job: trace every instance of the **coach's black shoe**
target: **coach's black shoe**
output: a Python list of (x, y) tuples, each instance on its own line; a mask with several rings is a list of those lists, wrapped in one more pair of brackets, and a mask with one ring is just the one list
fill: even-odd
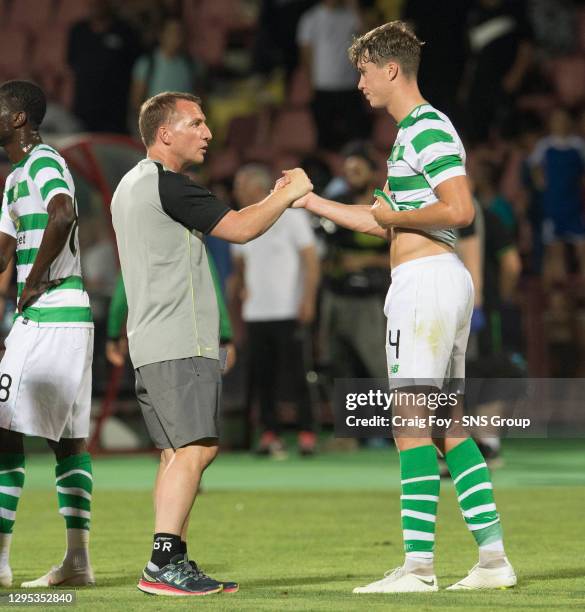
[(442, 479), (446, 479), (451, 478), (451, 476), (448, 467), (444, 458), (440, 456), (438, 458), (439, 470), (440, 478)]
[(504, 463), (501, 457), (500, 450), (492, 447), (491, 446), (480, 441), (476, 440), (476, 443), (487, 464), (488, 468), (492, 469), (496, 469), (502, 467)]
[[(239, 589), (239, 584), (235, 582), (231, 581), (215, 581), (223, 586), (222, 593), (236, 593)], [(194, 560), (189, 560), (185, 562), (191, 566), (193, 572), (198, 575), (208, 578), (197, 565)]]
[(175, 555), (169, 564), (156, 571), (152, 571), (146, 567), (138, 584), (138, 589), (148, 594), (168, 596), (202, 596), (221, 592), (223, 588), (221, 583), (212, 579), (198, 570), (194, 570), (192, 564), (185, 561), (182, 555)]

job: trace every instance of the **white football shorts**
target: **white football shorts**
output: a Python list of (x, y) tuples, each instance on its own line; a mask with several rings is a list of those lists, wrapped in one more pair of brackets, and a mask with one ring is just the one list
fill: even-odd
[(458, 257), (450, 252), (442, 255), (424, 257), (409, 261), (392, 269), (392, 282), (386, 298), (384, 310), (387, 317), (386, 349), (388, 373), (391, 388), (418, 385), (429, 385), (442, 388), (447, 379), (465, 379), (465, 356), (474, 302), (474, 291), (471, 276)]
[(6, 351), (0, 365), (0, 428), (58, 441), (62, 438), (87, 438), (89, 434), (92, 381), (92, 368), (94, 329), (87, 327), (40, 327), (38, 323), (18, 317), (5, 341)]

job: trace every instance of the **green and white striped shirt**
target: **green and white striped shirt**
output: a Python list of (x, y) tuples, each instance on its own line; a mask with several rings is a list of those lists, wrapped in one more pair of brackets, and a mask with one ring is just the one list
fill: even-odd
[[(35, 146), (27, 156), (14, 166), (6, 181), (0, 217), (0, 231), (15, 238), (17, 242), (16, 253), (18, 297), (20, 297), (26, 280), (36, 258), (48, 221), (47, 207), (53, 197), (61, 193), (70, 196), (76, 208), (74, 183), (65, 161), (56, 150), (44, 143)], [(84, 289), (81, 272), (77, 226), (75, 222), (66, 245), (50, 266), (45, 281), (56, 281), (56, 286), (49, 289), (31, 306), (24, 311), (24, 317), (43, 326), (62, 327), (93, 327), (89, 298)]]
[[(399, 130), (388, 161), (388, 183), (392, 203), (394, 210), (407, 210), (426, 207), (435, 203), (439, 200), (434, 191), (440, 183), (452, 177), (466, 175), (465, 166), (466, 154), (462, 143), (448, 116), (426, 103), (418, 106), (398, 124)], [(423, 232), (432, 238), (453, 246), (457, 240), (453, 229), (442, 229)]]

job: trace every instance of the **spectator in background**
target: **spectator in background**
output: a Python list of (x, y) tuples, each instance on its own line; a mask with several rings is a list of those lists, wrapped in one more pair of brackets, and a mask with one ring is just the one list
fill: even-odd
[(475, 194), (484, 210), (488, 210), (497, 216), (511, 234), (515, 235), (517, 231), (517, 221), (513, 206), (504, 196), (501, 192), (500, 187), (502, 176), (503, 167), (496, 163), (486, 160), (477, 162), (474, 173)]
[[(315, 238), (306, 214), (291, 210), (285, 212), (268, 233), (245, 245), (233, 245), (236, 274), (233, 291), (244, 295), (242, 315), (247, 327), (252, 388), (259, 393), (261, 423), (263, 430), (257, 450), (259, 454), (279, 454), (284, 451), (276, 409), (278, 377), (285, 371), (297, 394), (299, 437), (299, 449), (302, 454), (312, 454), (317, 446), (312, 409), (304, 362), (304, 341), (303, 326), (312, 323), (315, 315), (316, 297), (319, 280), (319, 262), (315, 246)], [(255, 164), (241, 168), (235, 178), (234, 193), (239, 206), (243, 208), (266, 197), (272, 185), (270, 172), (263, 165)]]
[[(327, 257), (325, 262), (321, 314), (323, 354), (332, 378), (386, 378), (385, 339), (386, 320), (383, 310), (384, 300), (390, 281), (387, 243), (384, 239), (343, 228), (323, 218), (321, 222), (327, 247)], [(354, 141), (343, 149), (345, 189), (335, 195), (337, 201), (345, 204), (372, 205), (373, 192), (377, 185), (376, 166), (371, 150), (364, 142)], [(330, 192), (326, 190), (326, 197), (331, 197)]]
[(74, 89), (73, 112), (84, 124), (88, 131), (123, 133), (127, 133), (127, 113), (131, 70), (139, 51), (138, 39), (133, 29), (116, 17), (110, 0), (92, 0), (89, 17), (73, 25), (69, 35), (67, 58), (74, 77)]
[(520, 171), (520, 181), (526, 197), (526, 214), (525, 219), (520, 219), (519, 245), (521, 253), (526, 254), (524, 261), (524, 269), (528, 274), (541, 275), (544, 255), (544, 249), (542, 231), (543, 216), (542, 205), (542, 195), (537, 186), (531, 164), (531, 157), (542, 135), (542, 120), (534, 113), (525, 113), (520, 116), (518, 137), (516, 143), (522, 156)]
[(298, 49), (296, 39), (297, 26), (302, 15), (315, 4), (317, 0), (262, 0), (259, 14), (253, 53), (254, 70), (261, 74), (268, 74), (276, 67), (283, 66), (288, 80), (298, 64)]
[[(521, 325), (519, 320), (520, 312), (513, 302), (522, 267), (520, 257), (512, 234), (504, 223), (492, 210), (485, 208), (475, 199), (476, 215), (473, 225), (458, 230), (459, 239), (457, 247), (458, 254), (472, 275), (475, 294), (475, 299), (466, 359), (466, 373), (468, 378), (475, 379), (472, 384), (473, 391), (468, 398), (467, 406), (476, 416), (506, 416), (504, 401), (512, 398), (518, 388), (496, 383), (490, 384), (488, 379), (520, 377), (524, 374), (519, 365), (523, 360), (519, 358)], [(481, 428), (474, 437), (489, 466), (493, 468), (500, 465), (500, 435), (498, 429)], [(484, 185), (487, 181), (484, 174), (482, 178)]]
[(486, 141), (495, 127), (503, 124), (506, 119), (504, 115), (513, 107), (513, 99), (519, 91), (532, 60), (531, 30), (526, 15), (525, 3), (521, 0), (475, 0), (469, 12), (468, 31), (470, 51), (462, 95), (468, 119), (467, 136), (472, 143)]
[[(425, 44), (422, 50), (422, 59), (419, 71), (419, 81), (422, 93), (428, 99), (433, 100), (433, 104), (451, 117), (455, 117), (457, 113), (455, 105), (456, 93), (460, 87), (465, 62), (466, 44), (465, 26), (470, 0), (450, 0), (446, 2), (430, 2), (426, 0), (405, 0), (402, 9), (402, 19), (411, 23), (417, 35)], [(448, 71), (443, 68), (449, 66)]]
[(158, 46), (149, 53), (141, 56), (134, 65), (132, 72), (131, 99), (132, 111), (137, 115), (144, 100), (164, 91), (177, 91), (193, 93), (195, 88), (195, 84), (201, 74), (201, 69), (185, 51), (185, 34), (181, 22), (176, 18), (170, 17), (165, 20), (160, 33)]
[(297, 32), (297, 41), (300, 48), (302, 63), (310, 73), (313, 90), (312, 108), (318, 133), (319, 146), (326, 149), (337, 150), (350, 140), (369, 132), (369, 122), (361, 94), (356, 88), (358, 78), (356, 70), (348, 60), (347, 49), (361, 29), (360, 17), (350, 3), (344, 0), (322, 0), (320, 3), (305, 13), (300, 20)]
[(545, 261), (543, 275), (547, 283), (565, 282), (567, 274), (565, 252), (565, 245), (574, 244), (581, 274), (585, 274), (585, 223), (583, 217), (583, 189), (585, 174), (585, 141), (576, 135), (571, 117), (566, 109), (558, 108), (550, 116), (549, 133), (537, 143), (535, 150), (530, 159), (535, 181), (542, 193), (543, 220), (543, 239), (546, 246)]

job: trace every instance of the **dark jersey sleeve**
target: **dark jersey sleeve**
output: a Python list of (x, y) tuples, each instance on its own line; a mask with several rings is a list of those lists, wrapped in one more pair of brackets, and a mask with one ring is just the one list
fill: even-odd
[(231, 209), (205, 188), (197, 184), (185, 175), (165, 170), (162, 165), (157, 164), (159, 175), (159, 194), (163, 210), (173, 219), (191, 230), (196, 230), (208, 234)]

